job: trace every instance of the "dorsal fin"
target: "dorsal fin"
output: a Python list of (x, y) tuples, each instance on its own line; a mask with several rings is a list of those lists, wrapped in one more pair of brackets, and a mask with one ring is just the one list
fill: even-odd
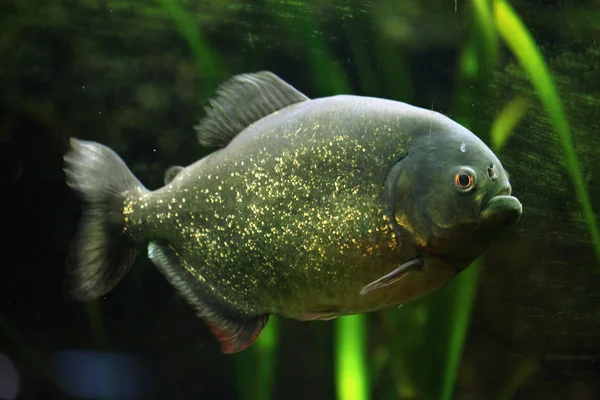
[(251, 124), (274, 112), (293, 104), (310, 99), (270, 71), (261, 71), (261, 72), (236, 75), (221, 85), (217, 90), (217, 97), (210, 100), (210, 107), (205, 107), (206, 116), (195, 128), (200, 145), (210, 147), (225, 147), (234, 137)]

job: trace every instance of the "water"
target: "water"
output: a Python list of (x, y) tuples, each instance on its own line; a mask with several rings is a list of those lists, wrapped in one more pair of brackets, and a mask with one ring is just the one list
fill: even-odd
[[(328, 399), (565, 399), (600, 398), (600, 276), (594, 273), (599, 266), (557, 131), (524, 68), (493, 24), (505, 3), (478, 1), (209, 1), (4, 1), (0, 6), (0, 139), (2, 143), (2, 265), (0, 269), (0, 398), (15, 398), (16, 386), (22, 399), (82, 398), (76, 383), (111, 398)], [(129, 277), (103, 300), (86, 306), (64, 297), (64, 260), (80, 214), (78, 202), (63, 182), (62, 157), (70, 136), (102, 142), (117, 151), (149, 189), (161, 187), (164, 172), (170, 165), (186, 165), (211, 152), (198, 146), (193, 130), (216, 86), (233, 74), (269, 69), (311, 97), (348, 93), (389, 98), (440, 111), (469, 127), (488, 142), (497, 116), (514, 98), (524, 115), (498, 153), (511, 177), (513, 192), (523, 202), (524, 214), (518, 226), (490, 248), (480, 263), (440, 291), (399, 308), (338, 321), (304, 323), (273, 318), (255, 346), (235, 356), (222, 356), (212, 335), (145, 257), (139, 257)], [(599, 164), (600, 51), (598, 47), (600, 8), (596, 2), (516, 1), (511, 3), (542, 52), (565, 110), (592, 209), (600, 213), (600, 191), (596, 177)], [(489, 9), (490, 21), (479, 10)]]

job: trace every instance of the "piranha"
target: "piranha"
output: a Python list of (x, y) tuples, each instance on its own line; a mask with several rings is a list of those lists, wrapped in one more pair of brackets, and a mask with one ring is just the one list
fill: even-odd
[(500, 232), (519, 221), (523, 205), (512, 195), (508, 175), (497, 157), (475, 134), (440, 113), (387, 99), (349, 95), (310, 99), (269, 71), (237, 75), (221, 85), (195, 129), (200, 145), (219, 148), (188, 167), (173, 166), (164, 174), (165, 186), (153, 191), (145, 188), (116, 153), (99, 143), (72, 138), (65, 159), (66, 182), (82, 200), (83, 214), (68, 262), (68, 274), (73, 297), (84, 301), (100, 297), (113, 289), (130, 269), (139, 251), (146, 245), (149, 259), (209, 326), (226, 354), (247, 348), (256, 340), (271, 314), (301, 320), (325, 320), (344, 315), (368, 312), (405, 303), (440, 288), (481, 255)]

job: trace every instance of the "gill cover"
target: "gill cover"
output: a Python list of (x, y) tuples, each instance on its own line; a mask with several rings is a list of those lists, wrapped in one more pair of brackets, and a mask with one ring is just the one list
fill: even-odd
[(418, 156), (406, 154), (400, 158), (396, 164), (390, 170), (386, 178), (384, 189), (384, 210), (385, 216), (394, 232), (399, 249), (404, 252), (410, 249), (405, 246), (410, 243), (421, 245), (426, 245), (428, 233), (427, 230), (422, 228), (423, 224), (423, 216), (421, 211), (422, 207), (417, 203), (419, 199), (416, 196), (415, 190), (422, 192), (423, 188), (414, 188), (415, 181), (415, 177), (419, 176), (418, 183), (426, 183), (419, 180), (425, 177), (417, 167), (419, 163), (426, 162), (426, 160), (420, 160)]
[[(408, 163), (405, 161), (407, 156), (404, 156), (391, 168), (386, 179), (384, 190), (384, 213), (392, 228), (399, 248), (402, 250), (406, 250), (405, 242), (409, 239), (410, 232), (398, 222), (396, 213), (401, 211), (397, 209), (397, 183), (403, 171), (403, 167)], [(416, 257), (402, 264), (394, 270), (363, 287), (359, 294), (364, 295), (370, 292), (390, 285), (396, 282), (403, 277), (410, 271), (417, 270), (421, 268), (423, 264), (421, 257)]]
[(384, 189), (384, 212), (391, 225), (397, 241), (401, 242), (402, 238), (406, 237), (408, 233), (403, 227), (399, 225), (396, 219), (396, 184), (402, 172), (403, 160), (407, 157), (405, 155), (391, 168), (387, 176)]

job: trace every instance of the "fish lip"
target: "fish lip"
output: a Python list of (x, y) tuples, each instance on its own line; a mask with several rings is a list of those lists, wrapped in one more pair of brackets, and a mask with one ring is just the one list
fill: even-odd
[(512, 187), (508, 186), (506, 187), (496, 194), (493, 198), (499, 196), (510, 196), (511, 194), (511, 188)]
[(510, 195), (510, 187), (509, 187), (502, 190), (496, 195), (489, 200), (481, 212), (480, 217), (480, 225), (486, 228), (493, 229), (501, 229), (511, 227), (517, 224), (522, 214), (522, 205), (516, 197)]

